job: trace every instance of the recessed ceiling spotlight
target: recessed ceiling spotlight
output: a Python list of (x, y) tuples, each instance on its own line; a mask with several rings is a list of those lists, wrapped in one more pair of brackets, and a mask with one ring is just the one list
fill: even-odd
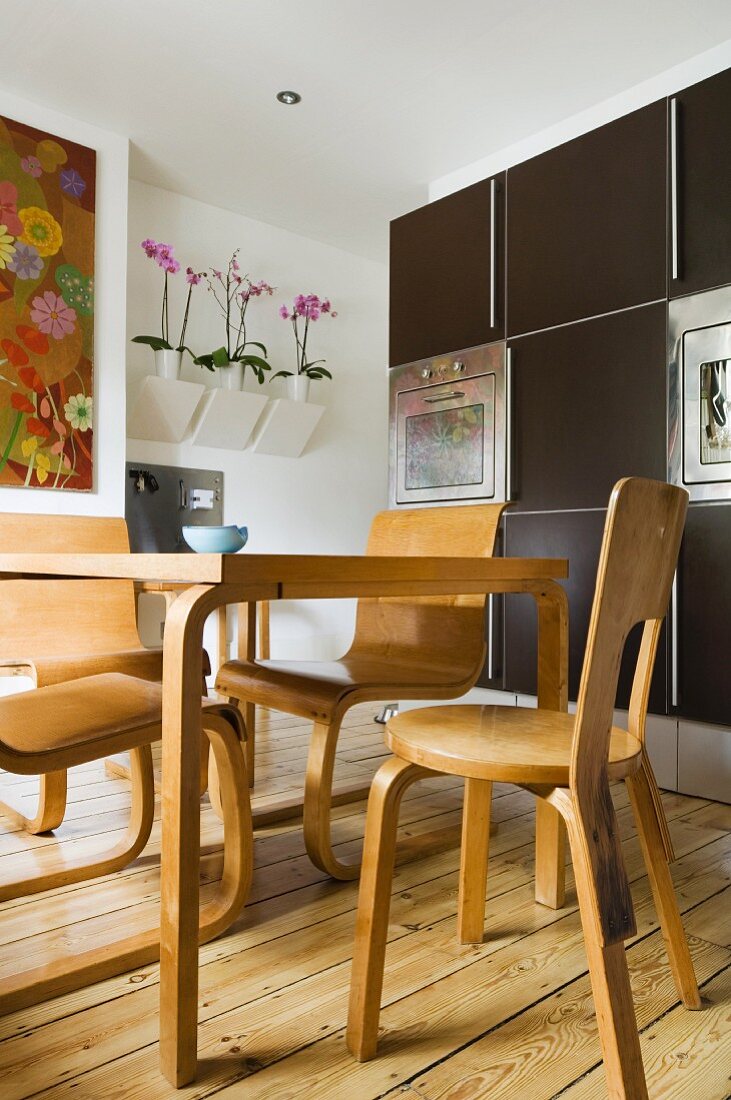
[(277, 93), (276, 98), (278, 101), (286, 105), (294, 105), (300, 103), (302, 96), (298, 93), (291, 90), (284, 90)]

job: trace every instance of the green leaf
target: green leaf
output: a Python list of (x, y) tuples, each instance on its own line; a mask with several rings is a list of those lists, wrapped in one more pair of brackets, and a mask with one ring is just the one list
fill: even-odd
[(238, 361), (253, 368), (263, 371), (271, 371), (271, 365), (264, 359), (255, 355), (247, 355), (239, 356)]
[(195, 357), (194, 358), (194, 363), (211, 371), (215, 369), (213, 365), (212, 355), (210, 353)]
[(174, 350), (171, 344), (162, 338), (157, 336), (137, 336), (132, 338), (132, 342), (150, 346), (154, 350)]
[(285, 370), (280, 370), (271, 376), (270, 382), (280, 377), (293, 377), (293, 372)]
[(307, 369), (305, 373), (312, 379), (327, 378), (332, 380), (332, 376), (329, 371), (322, 367), (315, 367), (313, 368)]
[(211, 352), (211, 358), (212, 362), (215, 367), (223, 367), (229, 364), (229, 355), (227, 349), (223, 346)]
[(266, 346), (259, 342), (255, 341), (248, 341), (241, 347), (244, 349), (249, 346), (253, 346), (258, 347), (261, 351), (264, 357), (268, 355)]

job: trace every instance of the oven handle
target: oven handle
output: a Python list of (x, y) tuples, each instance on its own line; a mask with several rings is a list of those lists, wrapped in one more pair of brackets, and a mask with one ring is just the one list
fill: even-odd
[(512, 452), (513, 386), (513, 361), (512, 348), (506, 347), (505, 395), (506, 420), (505, 441), (505, 499), (510, 502), (513, 498), (512, 473)]
[(671, 232), (671, 278), (675, 280), (679, 278), (680, 265), (679, 260), (678, 192), (678, 102), (676, 97), (672, 97), (669, 104), (670, 112), (670, 210)]
[(490, 317), (489, 322), (490, 328), (495, 328), (497, 324), (497, 216), (496, 189), (496, 181), (493, 177), (490, 182), (490, 229), (491, 237), (490, 260)]
[(462, 391), (452, 391), (452, 392), (440, 395), (436, 395), (422, 398), (424, 403), (434, 403), (466, 397), (466, 394)]

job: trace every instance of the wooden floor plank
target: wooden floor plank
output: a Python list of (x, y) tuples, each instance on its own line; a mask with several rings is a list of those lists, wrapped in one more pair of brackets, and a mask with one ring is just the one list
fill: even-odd
[[(329, 881), (307, 861), (298, 820), (260, 829), (255, 842), (256, 875), (250, 903), (227, 936), (201, 949), (200, 1072), (198, 1083), (178, 1094), (163, 1082), (157, 1071), (158, 967), (151, 966), (0, 1019), (0, 1097), (21, 1100), (31, 1096), (163, 1100), (167, 1097), (291, 1098), (398, 1097), (409, 1100), (546, 1097), (561, 1089), (569, 1100), (603, 1096), (603, 1075), (591, 1068), (598, 1057), (580, 927), (569, 868), (568, 907), (559, 913), (535, 905), (532, 894), (534, 805), (532, 797), (504, 784), (495, 784), (486, 943), (468, 948), (456, 943), (455, 922), (462, 781), (446, 776), (412, 788), (404, 802), (388, 949), (382, 1058), (358, 1067), (344, 1049), (343, 1034), (357, 887)], [(637, 913), (638, 936), (630, 951), (644, 1049), (652, 1097), (720, 1100), (720, 1073), (705, 1073), (705, 1057), (721, 1061), (729, 1052), (718, 1035), (729, 999), (721, 970), (731, 958), (727, 920), (731, 875), (731, 808), (673, 793), (662, 795), (678, 855), (673, 874), (700, 976), (720, 1001), (716, 1009), (691, 1015), (676, 1008), (624, 785), (615, 788), (618, 817)], [(159, 903), (159, 823), (141, 860), (102, 882), (75, 885), (0, 906), (0, 973), (9, 971), (21, 956), (84, 946), (120, 927), (124, 933), (155, 919)], [(263, 710), (258, 713), (256, 801), (301, 790), (311, 728), (308, 721)], [(108, 841), (124, 825), (129, 789), (94, 764), (71, 776), (69, 813), (61, 834), (77, 848)], [(372, 721), (378, 704), (366, 704), (349, 712), (341, 736), (340, 775), (368, 779), (384, 756), (382, 728)], [(0, 872), (28, 859), (38, 866), (51, 859), (54, 838), (27, 838), (0, 819)], [(357, 854), (362, 841), (365, 807), (363, 803), (336, 808), (334, 829), (339, 857)], [(220, 873), (221, 824), (204, 804), (202, 818), (204, 884)], [(30, 800), (34, 780), (1, 777)], [(558, 1041), (564, 1054), (552, 1057)]]

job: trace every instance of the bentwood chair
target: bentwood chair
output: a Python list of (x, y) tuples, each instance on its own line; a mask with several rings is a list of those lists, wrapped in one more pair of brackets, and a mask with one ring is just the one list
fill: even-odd
[[(37, 689), (100, 673), (116, 672), (155, 682), (162, 679), (162, 651), (142, 648), (137, 630), (133, 582), (125, 580), (74, 579), (70, 580), (37, 580), (5, 578), (0, 589), (0, 675), (22, 675), (31, 677)], [(87, 552), (130, 553), (126, 522), (120, 518), (10, 514), (0, 514), (0, 548), (7, 553), (42, 551), (50, 553)], [(37, 811), (30, 814), (13, 802), (8, 789), (0, 795), (0, 810), (33, 835), (59, 827), (66, 810), (67, 776), (65, 768), (42, 773)], [(202, 784), (205, 780), (206, 760), (202, 760)], [(202, 752), (207, 753), (208, 743), (204, 737)], [(140, 759), (138, 766), (144, 770), (147, 766)], [(145, 783), (151, 782), (151, 773), (144, 778)]]
[[(121, 752), (129, 751), (133, 778), (131, 812), (125, 837), (105, 851), (81, 857), (65, 857), (63, 841), (59, 842), (50, 861), (52, 869), (24, 878), (0, 881), (0, 901), (111, 873), (127, 865), (142, 851), (149, 837), (153, 821), (155, 796), (150, 745), (161, 738), (162, 684), (117, 673), (104, 673), (0, 698), (0, 767), (16, 775), (47, 775)], [(212, 745), (223, 796), (225, 850), (223, 879), (228, 891), (236, 883), (230, 903), (237, 910), (243, 905), (251, 881), (252, 841), (247, 775), (240, 741), (245, 735), (238, 708), (202, 698), (202, 727), (208, 742)]]
[[(267, 706), (314, 721), (306, 771), (303, 827), (307, 852), (315, 865), (338, 880), (356, 879), (360, 864), (340, 861), (333, 851), (331, 833), (332, 780), (338, 738), (344, 714), (359, 702), (387, 699), (447, 699), (459, 697), (475, 684), (485, 661), (485, 595), (371, 598), (358, 601), (354, 641), (344, 657), (332, 662), (259, 660), (232, 660), (219, 669), (215, 691), (245, 704)], [(492, 556), (504, 504), (385, 511), (375, 515), (366, 549), (368, 555)]]
[[(545, 710), (482, 706), (431, 707), (407, 713), (388, 722), (386, 741), (394, 754), (376, 774), (369, 802), (354, 955), (347, 1039), (348, 1047), (359, 1061), (371, 1059), (376, 1051), (398, 813), (401, 797), (411, 783), (436, 771), (466, 777), (457, 929), (462, 942), (480, 942), (483, 936), (492, 781), (515, 783), (552, 804), (566, 821), (609, 1093), (612, 1100), (645, 1100), (647, 1093), (623, 941), (637, 931), (609, 783), (611, 779), (626, 781), (675, 983), (685, 1007), (701, 1007), (696, 979), (667, 864), (674, 856), (658, 801), (659, 795), (644, 746), (648, 694), (661, 623), (666, 611), (685, 518), (688, 493), (667, 484), (631, 478), (616, 485), (609, 503), (576, 716)], [(620, 660), (629, 631), (638, 622), (645, 623), (631, 694), (628, 733), (612, 725)]]

